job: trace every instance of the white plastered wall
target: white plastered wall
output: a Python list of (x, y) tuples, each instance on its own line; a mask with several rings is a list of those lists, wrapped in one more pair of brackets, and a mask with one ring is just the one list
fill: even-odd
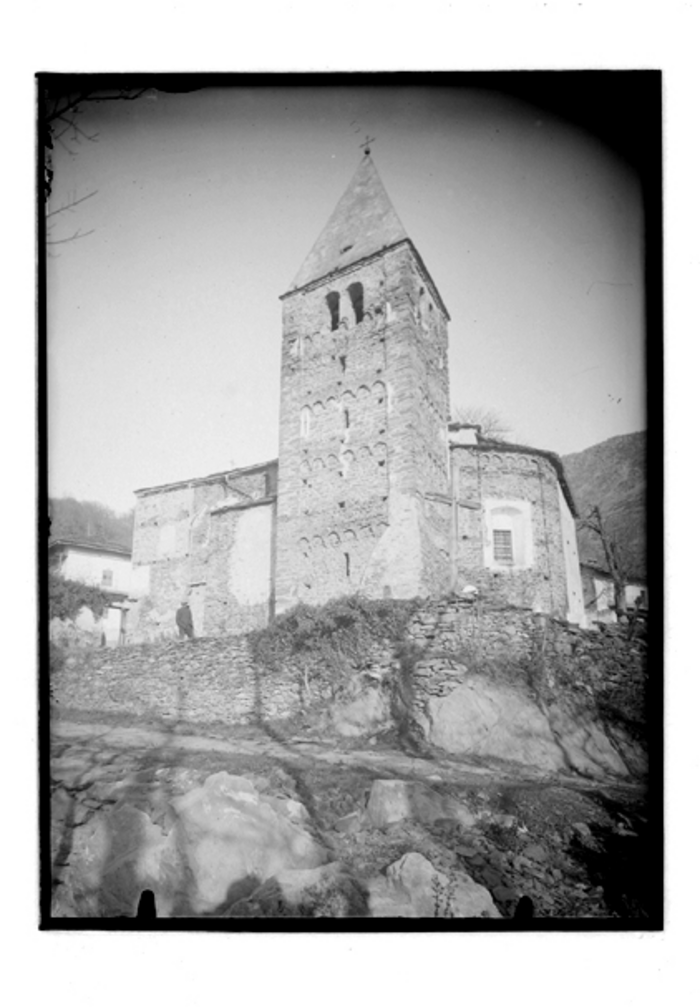
[(575, 521), (561, 488), (558, 483), (557, 488), (561, 521), (562, 541), (565, 563), (567, 590), (568, 610), (567, 615), (568, 621), (582, 626), (586, 626), (586, 618)]

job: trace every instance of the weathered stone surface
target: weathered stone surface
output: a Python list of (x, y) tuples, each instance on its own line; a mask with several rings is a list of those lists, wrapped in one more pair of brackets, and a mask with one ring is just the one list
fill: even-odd
[(483, 677), (474, 676), (446, 697), (429, 699), (427, 707), (429, 725), (428, 741), (449, 752), (489, 756), (535, 766), (552, 771), (562, 770), (567, 766), (563, 755), (553, 736), (545, 716), (525, 694), (496, 684)]
[(452, 819), (465, 827), (472, 827), (476, 820), (474, 815), (463, 805), (451, 798), (444, 797), (421, 783), (399, 780), (375, 780), (372, 786), (366, 812), (368, 822), (378, 829), (407, 819), (428, 823), (434, 823), (440, 819)]
[(338, 819), (335, 823), (334, 827), (336, 831), (349, 834), (354, 834), (361, 830), (363, 822), (363, 815), (359, 812), (355, 811)]
[(549, 712), (549, 719), (552, 730), (557, 740), (565, 752), (573, 768), (584, 775), (602, 778), (610, 773), (622, 776), (629, 776), (627, 767), (612, 745), (599, 725), (590, 717), (569, 712), (560, 705), (554, 705)]
[(195, 912), (210, 911), (225, 901), (230, 886), (250, 876), (263, 881), (286, 870), (313, 868), (325, 863), (328, 858), (326, 853), (294, 818), (281, 813), (283, 806), (277, 799), (260, 796), (247, 779), (220, 772), (208, 778), (203, 786), (173, 801), (173, 805), (180, 818), (186, 846), (186, 854), (195, 883), (191, 906)]
[(546, 863), (549, 858), (546, 850), (540, 844), (529, 844), (523, 851), (523, 856), (538, 863)]
[(499, 918), (500, 914), (486, 888), (474, 882), (469, 876), (462, 873), (451, 878), (436, 870), (428, 860), (416, 851), (405, 855), (387, 869), (386, 876), (373, 879), (368, 883), (370, 916), (376, 917), (434, 918), (438, 916), (461, 918), (482, 917)]
[(379, 689), (373, 688), (368, 690), (347, 705), (334, 708), (332, 712), (332, 719), (333, 727), (341, 736), (350, 737), (358, 737), (378, 730), (390, 724), (390, 708), (388, 699)]
[(335, 862), (317, 868), (302, 870), (290, 870), (279, 873), (275, 879), (285, 903), (294, 910), (306, 913), (311, 912), (315, 916), (335, 918), (353, 917), (367, 915), (367, 897), (361, 885), (347, 873), (340, 863)]
[[(96, 814), (87, 824), (74, 829), (67, 850), (61, 888), (53, 909), (55, 916), (135, 916), (141, 892), (147, 887), (155, 893), (158, 917), (209, 912), (230, 900), (232, 891), (241, 890), (241, 885), (256, 887), (262, 882), (290, 870), (314, 868), (326, 862), (327, 854), (303, 827), (310, 817), (302, 804), (294, 799), (260, 795), (247, 779), (219, 773), (209, 777), (204, 784), (161, 806), (155, 794), (148, 800), (149, 813), (128, 803), (120, 804), (111, 811)], [(54, 838), (54, 851), (58, 850), (62, 839), (60, 822)]]

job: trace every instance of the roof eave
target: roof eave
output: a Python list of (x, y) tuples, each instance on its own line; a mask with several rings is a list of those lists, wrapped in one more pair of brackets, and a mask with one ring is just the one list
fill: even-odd
[(574, 499), (565, 476), (563, 464), (560, 457), (555, 453), (543, 449), (510, 443), (490, 440), (482, 438), (475, 444), (449, 444), (450, 450), (455, 449), (474, 450), (483, 452), (488, 451), (498, 451), (534, 455), (546, 459), (554, 468), (565, 499), (574, 518), (579, 516)]
[(197, 477), (138, 489), (133, 491), (137, 497), (159, 492), (180, 488), (188, 488), (215, 482), (236, 475), (246, 475), (278, 466), (278, 458), (269, 461), (235, 469), (231, 469), (201, 477)]

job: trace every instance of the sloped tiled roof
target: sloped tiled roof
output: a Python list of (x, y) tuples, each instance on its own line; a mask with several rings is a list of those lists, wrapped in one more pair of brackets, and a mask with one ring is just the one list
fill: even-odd
[(349, 185), (293, 281), (290, 290), (294, 290), (350, 265), (408, 238), (403, 226), (391, 203), (370, 155), (366, 153)]
[(100, 542), (87, 539), (81, 539), (62, 536), (49, 539), (49, 549), (59, 548), (72, 548), (90, 551), (100, 553), (107, 553), (130, 557), (132, 553), (130, 548), (122, 544), (111, 542)]

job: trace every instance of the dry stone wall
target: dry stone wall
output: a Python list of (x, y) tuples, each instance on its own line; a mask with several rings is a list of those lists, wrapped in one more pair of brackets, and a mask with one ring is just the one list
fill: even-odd
[(298, 714), (314, 696), (304, 696), (303, 679), (295, 669), (278, 671), (273, 675), (252, 661), (246, 636), (218, 638), (125, 647), (118, 650), (76, 653), (68, 657), (64, 668), (53, 676), (53, 693), (58, 705), (64, 709), (96, 714), (103, 713), (151, 718), (173, 718), (192, 723), (220, 723), (241, 724), (280, 719)]
[(600, 624), (586, 630), (561, 620), (516, 607), (476, 602), (455, 598), (426, 603), (412, 619), (407, 630), (407, 637), (423, 654), (416, 666), (415, 677), (419, 702), (433, 695), (445, 695), (469, 672), (486, 671), (505, 680), (520, 681), (542, 691), (546, 698), (556, 697), (559, 692), (573, 692), (600, 700), (618, 699), (634, 718), (642, 719), (647, 677), (647, 640), (645, 624), (637, 623), (633, 637), (628, 626)]
[[(646, 639), (643, 630), (611, 625), (588, 631), (518, 608), (493, 606), (452, 598), (424, 604), (409, 621), (402, 650), (387, 641), (378, 641), (351, 670), (341, 698), (322, 661), (315, 654), (283, 661), (274, 670), (254, 662), (247, 637), (225, 637), (70, 654), (62, 669), (52, 672), (52, 691), (59, 708), (87, 713), (177, 718), (186, 722), (239, 724), (282, 719), (304, 713), (330, 731), (357, 736), (392, 727), (391, 712), (397, 717), (397, 691), (412, 722), (426, 724), (438, 704), (476, 680), (491, 683), (491, 696), (527, 694), (529, 703), (561, 734), (570, 764), (584, 766), (591, 744), (608, 749), (603, 760), (616, 771), (611, 741), (631, 770), (644, 772), (643, 750), (646, 726)], [(584, 741), (573, 744), (578, 731)]]

